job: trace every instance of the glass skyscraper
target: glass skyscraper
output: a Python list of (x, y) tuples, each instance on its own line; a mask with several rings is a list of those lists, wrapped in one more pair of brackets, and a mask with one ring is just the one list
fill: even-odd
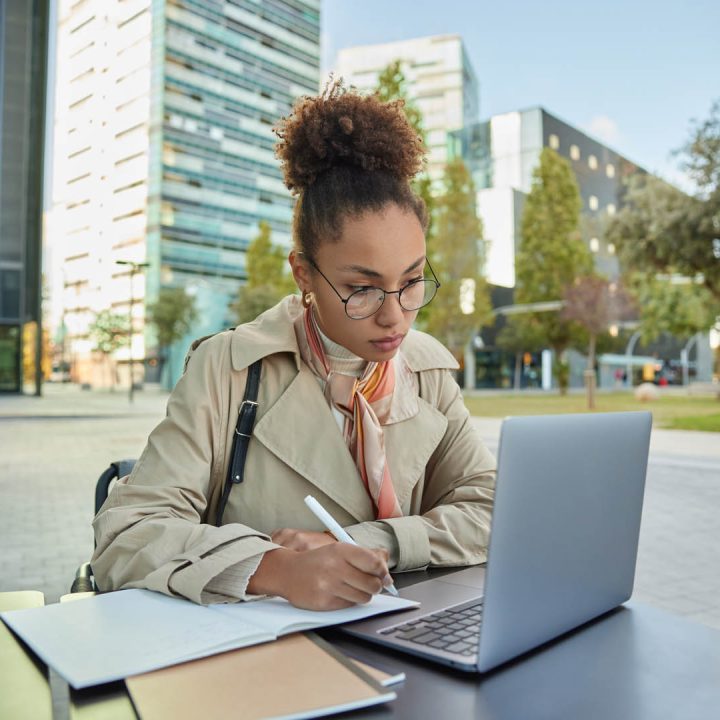
[[(23, 384), (23, 357), (35, 357), (34, 365), (38, 365), (38, 343), (41, 308), (42, 187), (48, 19), (48, 0), (1, 0), (0, 5), (0, 392), (20, 392)], [(38, 391), (41, 384), (38, 367), (34, 373)]]
[[(292, 203), (273, 152), (272, 124), (289, 110), (297, 96), (317, 93), (319, 81), (319, 0), (83, 0), (60, 0), (56, 121), (53, 235), (63, 251), (59, 260), (65, 268), (60, 303), (73, 347), (75, 380), (101, 383), (87, 331), (96, 313), (105, 308), (126, 315), (133, 297), (134, 346), (116, 351), (121, 367), (131, 351), (136, 362), (154, 353), (152, 330), (143, 327), (144, 307), (158, 296), (161, 287), (181, 287), (195, 296), (200, 319), (191, 336), (211, 333), (234, 323), (228, 307), (245, 278), (245, 251), (263, 219), (271, 225), (274, 242), (289, 244)], [(133, 276), (118, 260), (149, 263), (144, 273)], [(173, 355), (172, 380), (177, 376), (187, 341)]]

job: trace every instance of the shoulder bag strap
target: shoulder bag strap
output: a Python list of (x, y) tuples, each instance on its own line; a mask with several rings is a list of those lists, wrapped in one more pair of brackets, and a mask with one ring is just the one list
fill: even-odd
[(220, 527), (228, 499), (233, 486), (242, 482), (244, 478), (244, 467), (250, 438), (252, 434), (258, 404), (257, 401), (262, 359), (258, 359), (248, 369), (245, 392), (240, 408), (232, 444), (231, 459), (223, 492), (217, 512), (215, 525)]

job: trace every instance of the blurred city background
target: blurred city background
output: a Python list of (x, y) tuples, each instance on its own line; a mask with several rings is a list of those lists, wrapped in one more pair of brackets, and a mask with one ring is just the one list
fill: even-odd
[(485, 442), (495, 450), (500, 417), (510, 414), (650, 408), (654, 427), (637, 577), (639, 598), (720, 627), (720, 483), (718, 360), (720, 300), (720, 4), (711, 0), (489, 3), (454, 0), (0, 0), (0, 533), (0, 589), (42, 589), (50, 602), (68, 589), (75, 567), (90, 556), (93, 486), (109, 461), (138, 456), (152, 427), (159, 421), (191, 340), (248, 321), (293, 289), (286, 267), (293, 201), (282, 181), (271, 128), (299, 96), (321, 92), (331, 74), (362, 90), (405, 101), (405, 111), (428, 145), (428, 167), (415, 183), (432, 211), (427, 252), (443, 286), (417, 324), (443, 341), (458, 358), (467, 404)]
[(426, 141), (429, 162), (416, 184), (432, 211), (427, 250), (444, 288), (419, 319), (418, 325), (439, 337), (462, 363), (458, 379), (466, 389), (586, 389), (591, 408), (595, 388), (621, 390), (646, 381), (660, 387), (711, 384), (716, 373), (720, 300), (720, 58), (712, 32), (720, 18), (716, 3), (611, 2), (592, 8), (571, 3), (363, 2), (337, 0), (4, 0), (0, 5), (0, 391), (41, 393), (43, 381), (74, 383), (87, 390), (175, 385), (190, 340), (249, 320), (293, 288), (286, 267), (293, 200), (282, 182), (271, 128), (300, 95), (321, 91), (332, 72), (362, 91), (405, 100), (407, 115)]

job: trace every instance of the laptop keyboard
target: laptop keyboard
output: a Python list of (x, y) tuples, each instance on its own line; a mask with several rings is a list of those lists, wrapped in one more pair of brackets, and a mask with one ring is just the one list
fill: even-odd
[(482, 614), (482, 598), (450, 608), (389, 628), (378, 631), (381, 635), (398, 639), (419, 645), (442, 650), (469, 657), (475, 655), (477, 651)]

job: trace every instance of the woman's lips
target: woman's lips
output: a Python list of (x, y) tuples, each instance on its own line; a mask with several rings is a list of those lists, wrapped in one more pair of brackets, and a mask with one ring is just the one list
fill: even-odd
[(397, 335), (388, 337), (377, 340), (372, 340), (371, 343), (379, 350), (383, 352), (388, 352), (394, 350), (400, 345), (404, 338), (404, 335)]

